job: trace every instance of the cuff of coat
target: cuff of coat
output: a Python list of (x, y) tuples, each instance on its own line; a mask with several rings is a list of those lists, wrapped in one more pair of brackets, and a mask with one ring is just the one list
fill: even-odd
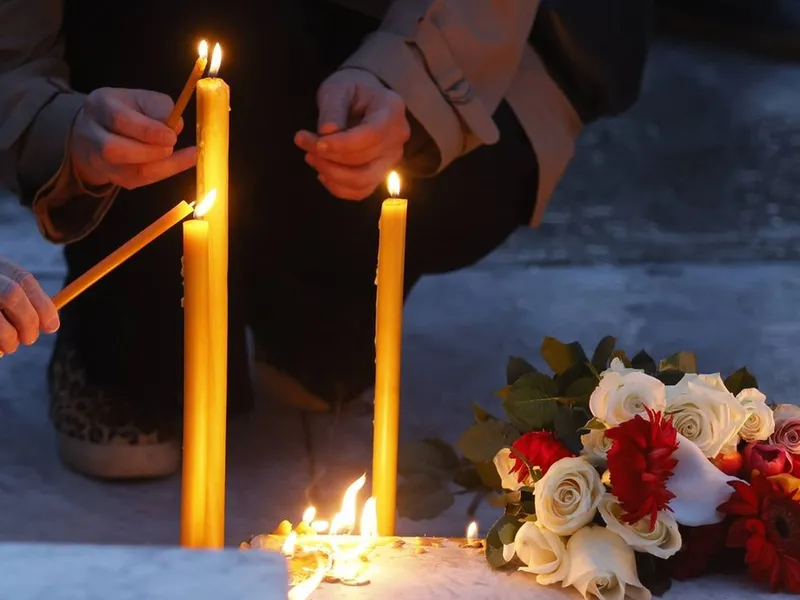
[[(406, 156), (406, 161), (417, 176), (430, 176), (440, 171), (473, 147), (471, 132), (476, 129), (477, 138), (484, 138), (484, 143), (491, 143), (496, 135), (496, 128), (491, 120), (470, 119), (468, 111), (465, 120), (464, 107), (469, 111), (477, 101), (464, 80), (451, 89), (442, 89), (437, 78), (431, 74), (420, 50), (402, 37), (386, 31), (379, 31), (370, 35), (356, 52), (343, 64), (341, 68), (356, 68), (370, 72), (401, 96), (414, 119), (425, 131), (435, 145), (422, 143), (415, 150), (411, 143), (411, 154)], [(422, 152), (426, 156), (414, 156)], [(464, 105), (456, 107), (456, 103)]]
[[(48, 135), (65, 140), (59, 151), (53, 151), (41, 157), (26, 170), (21, 163), (21, 181), (26, 182), (46, 181), (33, 195), (32, 208), (42, 234), (48, 240), (55, 243), (69, 243), (83, 238), (97, 226), (110, 207), (118, 191), (118, 187), (110, 185), (93, 188), (85, 186), (75, 172), (69, 151), (68, 143), (73, 123), (83, 104), (84, 97), (77, 94), (62, 94), (54, 99), (41, 113), (28, 135), (27, 144), (35, 143), (37, 135)], [(40, 148), (60, 146), (39, 144)]]

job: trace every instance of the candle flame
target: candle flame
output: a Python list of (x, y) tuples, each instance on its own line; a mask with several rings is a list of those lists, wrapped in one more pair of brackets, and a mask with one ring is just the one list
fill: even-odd
[(208, 44), (206, 40), (200, 40), (198, 47), (198, 55), (200, 59), (207, 59), (208, 55)]
[(209, 77), (217, 77), (220, 69), (222, 57), (222, 52), (220, 44), (216, 43), (213, 49), (210, 67), (209, 68)]
[(307, 523), (311, 523), (315, 518), (317, 512), (315, 506), (309, 506), (304, 512), (302, 518), (302, 522)]
[(329, 525), (328, 521), (321, 520), (317, 520), (310, 524), (311, 528), (317, 533), (320, 534), (325, 532), (329, 529)]
[(474, 521), (468, 525), (466, 534), (467, 542), (468, 543), (474, 542), (477, 537), (478, 533), (478, 524)]
[(358, 494), (364, 486), (366, 482), (366, 472), (350, 485), (346, 491), (343, 498), (340, 512), (335, 515), (330, 530), (330, 534), (334, 535), (346, 531), (352, 531), (356, 523), (356, 515), (357, 511), (356, 504)]
[(360, 533), (363, 540), (369, 540), (378, 537), (377, 526), (377, 520), (376, 497), (370, 497), (365, 503), (362, 512), (360, 524)]
[(401, 190), (401, 181), (399, 176), (396, 171), (392, 171), (389, 175), (387, 179), (387, 186), (389, 193), (391, 197), (395, 198), (399, 197)]
[(297, 533), (293, 530), (286, 538), (282, 546), (281, 551), (285, 556), (290, 557), (294, 555), (297, 538)]
[(205, 198), (198, 203), (195, 208), (194, 213), (194, 218), (201, 218), (210, 210), (214, 203), (216, 198), (217, 193), (216, 189), (212, 189), (205, 197)]

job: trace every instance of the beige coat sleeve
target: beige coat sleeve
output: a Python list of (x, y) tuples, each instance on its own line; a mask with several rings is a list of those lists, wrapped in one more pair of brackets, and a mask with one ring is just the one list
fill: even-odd
[(85, 235), (98, 223), (113, 200), (115, 189), (110, 187), (92, 191), (85, 189), (73, 173), (67, 151), (67, 142), (73, 122), (84, 102), (84, 96), (71, 91), (68, 84), (69, 72), (63, 58), (63, 45), (60, 35), (62, 16), (62, 0), (1, 0), (0, 5), (0, 184), (19, 194), (23, 202), (32, 208), (44, 236), (51, 241), (61, 243), (72, 241)]
[(431, 175), (443, 169), (455, 159), (482, 144), (492, 144), (498, 140), (499, 134), (492, 117), (515, 77), (532, 28), (540, 0), (394, 0), (378, 31), (369, 36), (357, 52), (344, 63), (343, 67), (364, 69), (374, 74), (402, 96), (413, 118), (427, 133), (422, 143), (407, 152), (407, 164), (416, 175)]

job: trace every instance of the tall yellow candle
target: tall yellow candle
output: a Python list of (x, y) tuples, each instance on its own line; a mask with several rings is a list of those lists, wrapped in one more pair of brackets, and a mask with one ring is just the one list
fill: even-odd
[(216, 190), (215, 208), (207, 214), (209, 233), (209, 278), (210, 300), (209, 331), (209, 420), (207, 458), (208, 483), (207, 490), (207, 546), (213, 548), (223, 548), (225, 535), (226, 437), (227, 408), (228, 288), (228, 165), (229, 143), (229, 86), (217, 76), (221, 62), (221, 49), (218, 43), (213, 50), (208, 78), (201, 79), (197, 86), (197, 187), (198, 197), (203, 197), (212, 189)]
[(151, 242), (176, 225), (187, 216), (192, 213), (192, 205), (182, 201), (171, 210), (83, 274), (74, 280), (55, 295), (52, 299), (57, 309), (61, 309), (91, 286), (137, 253)]
[(379, 536), (394, 536), (396, 512), (397, 472), (400, 400), (401, 351), (407, 209), (407, 200), (398, 198), (400, 191), (400, 182), (398, 174), (393, 172), (389, 175), (388, 186), (391, 197), (383, 202), (379, 224), (380, 234), (377, 275), (376, 340), (376, 370), (374, 414), (374, 437), (372, 481), (373, 489), (372, 494), (376, 499), (377, 518)]
[(180, 95), (177, 100), (171, 113), (168, 118), (166, 123), (169, 128), (175, 129), (191, 97), (195, 90), (197, 83), (204, 73), (207, 64), (208, 50), (207, 41), (203, 40), (199, 43), (198, 50), (198, 57)]
[(183, 223), (184, 331), (184, 413), (180, 543), (185, 548), (202, 548), (206, 546), (207, 500), (207, 459), (209, 424), (209, 342), (208, 338), (210, 310), (209, 277), (209, 223), (202, 218), (214, 203), (215, 192), (213, 190), (195, 207), (194, 218)]

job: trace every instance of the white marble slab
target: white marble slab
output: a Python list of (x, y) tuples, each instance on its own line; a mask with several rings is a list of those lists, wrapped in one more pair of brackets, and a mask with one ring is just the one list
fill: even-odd
[[(340, 583), (324, 583), (311, 595), (310, 600), (578, 600), (582, 597), (572, 589), (565, 590), (557, 586), (539, 586), (529, 574), (493, 571), (486, 564), (482, 550), (462, 547), (463, 541), (438, 540), (431, 545), (419, 545), (414, 538), (402, 538), (407, 544), (401, 548), (385, 545), (377, 547), (369, 556), (369, 565), (363, 576), (370, 582), (360, 587), (347, 586)], [(766, 593), (745, 578), (717, 577), (699, 578), (691, 582), (675, 582), (671, 590), (664, 596), (664, 600), (775, 600), (793, 596)], [(253, 552), (272, 557), (271, 552)]]
[(0, 600), (230, 600), (249, 596), (261, 600), (286, 600), (288, 592), (288, 578), (285, 560), (279, 554), (247, 553), (234, 550), (220, 551), (197, 551), (166, 548), (80, 545), (24, 544), (1, 544), (0, 549)]

